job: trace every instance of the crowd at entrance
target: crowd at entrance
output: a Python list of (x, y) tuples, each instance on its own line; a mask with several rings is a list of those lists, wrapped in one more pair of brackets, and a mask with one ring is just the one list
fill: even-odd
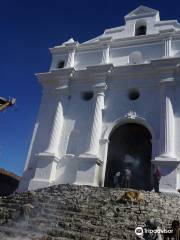
[[(113, 185), (115, 188), (119, 187), (126, 188), (130, 188), (132, 187), (131, 183), (132, 179), (132, 172), (130, 168), (128, 167), (127, 166), (124, 170), (123, 174), (122, 172), (122, 175), (120, 171), (116, 172), (114, 176), (113, 177)], [(153, 166), (153, 179), (152, 188), (154, 188), (154, 191), (158, 193), (159, 193), (159, 183), (161, 178), (161, 174), (160, 170), (158, 166)]]
[[(126, 123), (115, 128), (110, 135), (109, 140), (108, 154), (107, 161), (106, 169), (105, 180), (104, 186), (111, 187), (115, 186), (135, 189), (140, 190), (146, 190), (151, 191), (153, 186), (158, 193), (159, 180), (153, 174), (155, 170), (152, 169), (152, 161), (151, 163), (152, 155), (152, 136), (150, 132), (147, 128), (140, 124), (134, 123)], [(152, 177), (154, 182), (152, 187)]]

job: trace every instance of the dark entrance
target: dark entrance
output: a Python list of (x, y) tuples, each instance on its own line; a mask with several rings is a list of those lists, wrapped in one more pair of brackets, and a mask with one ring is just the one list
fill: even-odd
[(106, 169), (105, 182), (105, 186), (112, 187), (113, 185), (113, 177), (119, 170), (121, 174), (120, 181), (123, 186), (123, 181), (122, 177), (124, 173), (124, 169), (127, 167), (131, 169), (132, 175), (131, 188), (138, 189), (151, 190), (151, 160), (152, 146), (151, 142), (152, 136), (148, 129), (142, 125), (133, 123), (129, 123), (120, 126), (113, 131), (111, 135), (109, 140), (110, 140), (108, 152), (108, 156)]

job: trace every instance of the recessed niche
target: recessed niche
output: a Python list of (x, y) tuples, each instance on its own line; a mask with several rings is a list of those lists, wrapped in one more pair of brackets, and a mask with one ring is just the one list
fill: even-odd
[(135, 89), (131, 89), (128, 94), (128, 98), (131, 100), (137, 100), (140, 96), (140, 95), (139, 91)]
[(86, 92), (82, 92), (81, 95), (83, 100), (88, 101), (92, 99), (94, 94), (93, 93), (92, 91), (84, 91)]
[(135, 36), (146, 35), (146, 26), (141, 26), (137, 28), (135, 34)]
[(147, 24), (145, 20), (141, 19), (137, 21), (135, 25), (135, 36), (140, 36), (148, 34), (147, 33)]
[(62, 60), (58, 62), (57, 68), (64, 68), (65, 62)]

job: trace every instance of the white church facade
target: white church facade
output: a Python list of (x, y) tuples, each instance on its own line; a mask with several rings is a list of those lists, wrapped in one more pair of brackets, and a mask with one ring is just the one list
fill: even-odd
[(180, 25), (176, 20), (160, 21), (159, 12), (146, 6), (141, 6), (125, 16), (125, 25), (120, 27), (106, 29), (103, 34), (89, 41), (80, 44), (72, 39), (60, 45), (50, 49), (52, 56), (52, 62), (49, 72), (35, 74), (43, 88), (41, 103), (22, 179), (18, 190), (23, 191), (46, 187), (57, 184), (73, 184), (97, 186), (112, 186), (113, 176), (118, 170), (123, 174), (124, 168), (128, 166), (132, 172), (132, 188), (151, 190), (152, 183), (153, 165), (159, 167), (162, 174), (160, 182), (160, 191), (166, 191), (173, 192), (180, 188), (180, 67)]

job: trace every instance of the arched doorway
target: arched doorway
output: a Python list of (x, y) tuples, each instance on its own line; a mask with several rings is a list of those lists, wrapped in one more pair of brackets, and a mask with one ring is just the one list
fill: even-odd
[(128, 123), (121, 125), (114, 130), (112, 132), (109, 139), (109, 144), (107, 161), (105, 178), (105, 182), (104, 186), (113, 187), (113, 177), (116, 172), (120, 171), (121, 175), (120, 180), (123, 186), (123, 179), (122, 179), (124, 171), (126, 167), (130, 168), (132, 172), (132, 176), (131, 187), (135, 189), (139, 189), (150, 190), (151, 188), (151, 165), (152, 145), (151, 140), (152, 136), (148, 129), (141, 124), (133, 123)]

